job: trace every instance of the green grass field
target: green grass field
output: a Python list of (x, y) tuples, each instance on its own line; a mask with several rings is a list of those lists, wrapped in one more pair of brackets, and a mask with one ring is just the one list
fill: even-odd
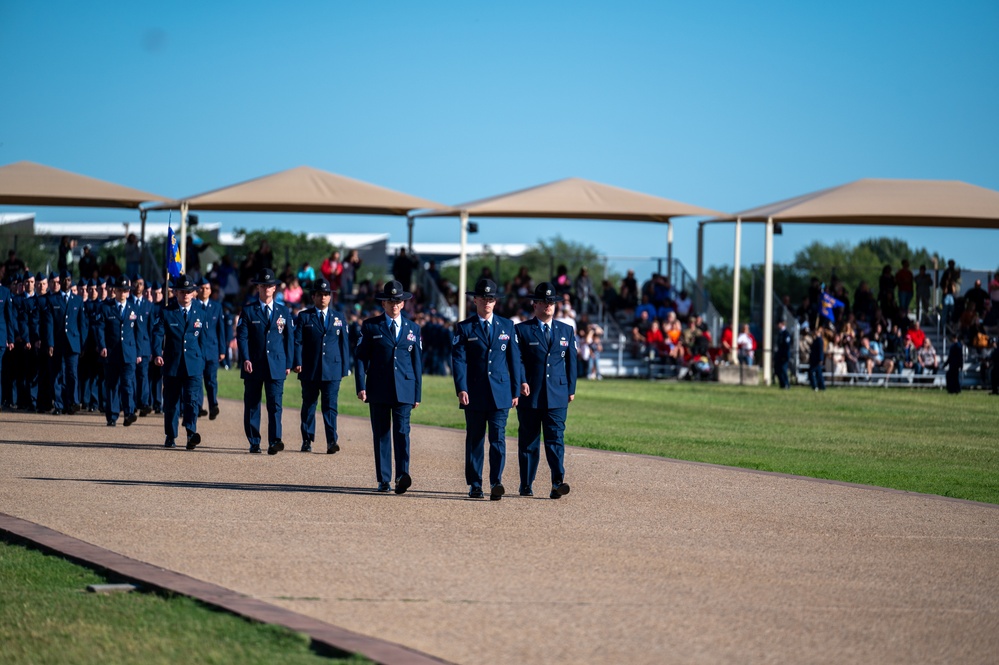
[[(635, 380), (580, 381), (575, 402), (570, 406), (566, 436), (568, 444), (853, 482), (999, 504), (999, 399), (978, 390), (952, 397), (943, 391), (864, 388), (831, 389), (821, 394), (802, 388), (786, 391), (762, 388)], [(422, 404), (413, 414), (413, 423), (463, 429), (464, 425), (450, 377), (425, 377)], [(352, 376), (342, 383), (339, 405), (341, 414), (367, 416), (367, 407), (355, 398)], [(222, 397), (242, 399), (242, 384), (237, 371), (219, 373)], [(302, 402), (299, 384), (293, 375), (286, 384), (284, 407), (297, 410)], [(515, 440), (518, 420), (511, 414), (508, 440)], [(419, 455), (419, 437), (413, 440), (414, 455)]]
[(242, 665), (299, 664), (358, 664), (371, 662), (356, 655), (347, 659), (325, 657), (311, 651), (309, 637), (280, 627), (250, 622), (184, 597), (135, 592), (110, 595), (87, 593), (86, 586), (108, 581), (95, 573), (55, 556), (0, 540), (0, 662), (42, 664), (156, 664), (201, 663)]

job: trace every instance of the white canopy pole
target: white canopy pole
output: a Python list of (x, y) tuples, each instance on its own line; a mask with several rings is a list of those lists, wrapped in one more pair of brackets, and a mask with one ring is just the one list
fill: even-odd
[(763, 340), (762, 369), (764, 385), (769, 386), (772, 380), (772, 351), (773, 305), (773, 246), (774, 222), (772, 217), (768, 217), (766, 227), (765, 248), (764, 285), (763, 332)]
[(461, 321), (466, 318), (466, 303), (467, 279), (466, 274), (467, 262), (466, 247), (467, 243), (468, 221), (468, 211), (462, 210), (460, 214), (460, 245), (458, 299), (458, 320)]
[(181, 272), (186, 274), (186, 267), (187, 263), (186, 258), (187, 221), (188, 215), (188, 204), (186, 201), (181, 203), (181, 223), (179, 247), (181, 258)]
[(738, 336), (739, 317), (741, 264), (740, 258), (741, 250), (741, 235), (742, 231), (741, 222), (741, 217), (737, 217), (735, 231), (735, 244), (734, 259), (733, 282), (733, 294), (732, 317), (731, 327), (732, 333), (732, 348), (730, 358), (731, 362), (738, 362), (736, 341)]

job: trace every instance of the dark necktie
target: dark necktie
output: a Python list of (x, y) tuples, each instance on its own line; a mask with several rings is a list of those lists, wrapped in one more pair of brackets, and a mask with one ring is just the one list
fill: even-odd
[(184, 318), (185, 324), (187, 323), (188, 315), (188, 310), (186, 309), (182, 309)]
[(391, 325), (391, 332), (393, 340), (394, 341), (397, 339), (398, 335), (398, 330), (396, 321), (393, 318)]
[(487, 345), (491, 342), (490, 335), (490, 326), (488, 320), (482, 320), (482, 328), (484, 340)]
[(326, 317), (325, 312), (320, 311), (320, 316), (321, 324), (321, 328), (324, 332), (326, 329)]
[(265, 306), (265, 315), (268, 322), (269, 323), (271, 319), (271, 307), (269, 306)]
[(122, 319), (124, 318), (124, 305), (119, 305), (119, 318)]
[(551, 334), (551, 330), (550, 326), (546, 323), (544, 323), (543, 326), (546, 341), (550, 347), (552, 339)]

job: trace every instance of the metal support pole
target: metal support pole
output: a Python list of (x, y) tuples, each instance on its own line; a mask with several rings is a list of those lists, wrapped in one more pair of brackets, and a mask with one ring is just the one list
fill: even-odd
[(706, 306), (704, 295), (703, 264), (704, 234), (704, 222), (698, 223), (697, 244), (697, 285), (696, 308), (697, 313), (704, 313)]
[(140, 209), (140, 218), (141, 222), (140, 233), (140, 246), (141, 248), (140, 271), (142, 275), (148, 275), (147, 264), (146, 239), (146, 231), (147, 211), (143, 209)]
[(180, 264), (182, 273), (186, 274), (187, 261), (186, 258), (187, 222), (189, 206), (187, 202), (182, 202), (181, 207), (181, 231), (179, 247), (181, 258)]
[(466, 318), (466, 304), (467, 278), (466, 274), (467, 262), (466, 248), (467, 244), (468, 220), (468, 212), (463, 210), (460, 214), (460, 245), (459, 266), (458, 311), (458, 320), (461, 321)]
[(764, 385), (769, 386), (772, 380), (772, 344), (773, 322), (773, 239), (774, 223), (771, 216), (767, 221), (766, 227), (765, 246), (763, 326), (763, 349), (762, 360)]
[(731, 328), (732, 332), (732, 349), (730, 353), (730, 360), (738, 363), (736, 339), (737, 341), (739, 321), (741, 262), (741, 239), (742, 229), (741, 216), (736, 219), (733, 279), (733, 295)]
[(674, 229), (672, 220), (668, 220), (667, 239), (667, 275), (671, 286), (673, 286), (673, 253)]
[(413, 246), (414, 228), (415, 222), (414, 218), (410, 215), (408, 215), (407, 218), (408, 236), (407, 251), (411, 258), (413, 255)]

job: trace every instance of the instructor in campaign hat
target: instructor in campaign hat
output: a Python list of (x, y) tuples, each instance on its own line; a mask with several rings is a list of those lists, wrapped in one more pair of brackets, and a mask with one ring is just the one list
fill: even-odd
[(358, 398), (368, 404), (373, 434), (377, 492), (388, 492), (391, 488), (393, 456), (395, 463), (395, 494), (404, 494), (413, 482), (409, 473), (410, 459), (410, 416), (412, 409), (418, 407), (421, 400), (422, 382), (421, 332), (419, 326), (402, 316), (404, 302), (412, 297), (399, 281), (389, 281), (375, 298), (382, 303), (384, 313), (363, 321), (355, 353), (355, 382)]
[(474, 290), (466, 294), (474, 297), (476, 313), (456, 325), (452, 342), (451, 367), (459, 406), (464, 412), (466, 424), (465, 451), (465, 478), (470, 498), (484, 498), (482, 481), (485, 441), (488, 428), (490, 500), (500, 500), (505, 492), (502, 477), (506, 457), (505, 430), (510, 408), (517, 406), (521, 387), (520, 370), (521, 360), (513, 321), (493, 314), (499, 292), (497, 286), (491, 279), (483, 278), (478, 281)]

